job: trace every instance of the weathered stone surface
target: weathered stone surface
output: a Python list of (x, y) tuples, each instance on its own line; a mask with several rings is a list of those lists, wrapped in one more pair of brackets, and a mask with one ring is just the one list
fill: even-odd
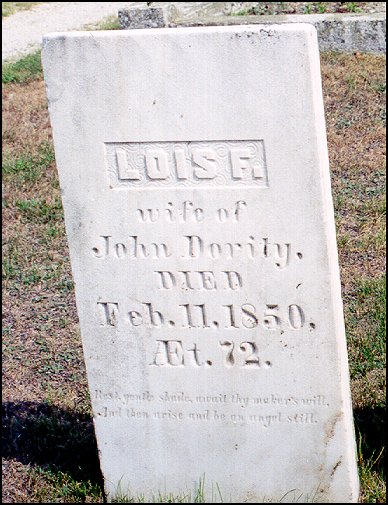
[(192, 494), (204, 475), (207, 500), (228, 502), (356, 502), (358, 493), (355, 451), (346, 351), (316, 34), (311, 25), (293, 25), (164, 29), (52, 34), (44, 40), (43, 59), (87, 371), (102, 469), (108, 494), (155, 495), (166, 492)]
[(163, 9), (151, 7), (149, 8), (138, 8), (120, 9), (118, 13), (119, 20), (121, 29), (133, 29), (156, 28), (160, 28), (166, 26), (166, 22)]
[(322, 51), (360, 52), (373, 53), (384, 53), (386, 50), (386, 21), (385, 14), (379, 12), (379, 14), (359, 16), (347, 16), (343, 18), (336, 16), (315, 23), (318, 33), (320, 47)]
[(195, 17), (219, 17), (231, 11), (231, 7), (229, 2), (158, 2), (158, 7), (154, 6), (138, 7), (129, 5), (123, 8), (119, 9), (118, 14), (121, 29), (149, 28), (162, 27), (174, 24), (176, 20), (189, 19)]
[(220, 16), (214, 17), (197, 15), (190, 17), (176, 16), (169, 22), (169, 26), (211, 26), (264, 24), (305, 23), (313, 25), (318, 33), (319, 47), (321, 51), (358, 52), (373, 53), (386, 53), (386, 16), (385, 12), (364, 14), (314, 14), (296, 15), (244, 16)]

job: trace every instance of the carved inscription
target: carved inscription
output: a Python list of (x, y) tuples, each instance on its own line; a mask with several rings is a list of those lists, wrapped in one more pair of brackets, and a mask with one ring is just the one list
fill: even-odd
[[(161, 328), (176, 327), (184, 329), (197, 328), (213, 330), (218, 328), (228, 330), (238, 329), (251, 330), (258, 328), (264, 331), (279, 330), (301, 330), (306, 324), (306, 316), (302, 307), (294, 303), (287, 306), (281, 306), (277, 304), (257, 303), (230, 304), (213, 306), (213, 313), (208, 309), (206, 303), (185, 303), (170, 307), (168, 311), (160, 308), (157, 304), (146, 301), (138, 301), (130, 307), (121, 307), (118, 302), (104, 301), (97, 301), (97, 307), (101, 326), (119, 326), (123, 325), (138, 326), (144, 326), (148, 328)], [(314, 323), (308, 323), (311, 330), (316, 328)], [(215, 316), (219, 320), (214, 320)]]
[[(209, 235), (202, 235), (200, 226), (204, 223), (217, 226), (225, 223), (235, 232), (227, 234), (235, 238), (240, 224), (249, 219), (249, 206), (245, 200), (232, 201), (227, 208), (205, 208), (191, 200), (169, 201), (164, 207), (135, 207), (137, 232), (120, 237), (107, 233), (96, 237), (90, 249), (92, 259), (103, 264), (113, 263), (148, 264), (150, 295), (116, 299), (99, 297), (96, 303), (96, 319), (100, 327), (128, 331), (128, 339), (143, 329), (149, 334), (142, 358), (147, 366), (163, 370), (193, 368), (206, 371), (209, 367), (228, 369), (235, 368), (263, 371), (272, 369), (276, 364), (263, 343), (268, 335), (276, 335), (278, 341), (286, 331), (286, 340), (298, 333), (308, 338), (316, 329), (316, 323), (296, 295), (303, 283), (297, 282), (288, 300), (281, 303), (277, 296), (246, 296), (253, 278), (247, 274), (246, 266), (252, 264), (262, 272), (282, 272), (297, 267), (304, 258), (303, 252), (295, 244), (259, 234), (250, 234), (249, 230), (234, 240), (209, 240)], [(151, 231), (160, 229), (160, 223), (164, 226), (187, 225), (193, 232), (179, 234), (165, 233), (162, 240), (153, 240)], [(215, 345), (204, 342), (202, 336), (210, 337)], [(200, 266), (210, 261), (214, 267), (205, 269)], [(216, 302), (208, 298), (213, 292), (217, 294)], [(178, 293), (180, 303), (175, 300)]]
[(289, 243), (272, 242), (268, 237), (263, 237), (250, 235), (237, 242), (223, 241), (209, 242), (198, 234), (180, 236), (171, 243), (146, 240), (138, 235), (130, 235), (126, 237), (117, 239), (108, 234), (97, 237), (96, 244), (91, 250), (93, 257), (100, 259), (134, 260), (139, 259), (153, 260), (162, 259), (171, 259), (172, 263), (176, 258), (191, 260), (209, 259), (229, 261), (239, 259), (254, 260), (258, 261), (265, 260), (271, 263), (275, 268), (282, 269), (303, 258), (303, 253), (293, 251), (293, 246)]
[[(140, 267), (148, 278), (149, 294), (132, 296), (98, 296), (95, 307), (96, 324), (109, 336), (118, 331), (132, 346), (134, 339), (142, 339), (141, 361), (150, 373), (168, 379), (172, 371), (183, 378), (188, 371), (206, 375), (214, 371), (229, 374), (239, 373), (270, 377), (279, 367), (272, 343), (284, 349), (312, 336), (317, 329), (315, 318), (299, 295), (304, 286), (298, 276), (306, 256), (295, 238), (261, 231), (260, 223), (254, 222), (254, 228), (245, 225), (253, 222), (249, 199), (242, 195), (223, 205), (207, 205), (205, 198), (196, 198), (186, 190), (195, 187), (218, 187), (269, 188), (264, 141), (125, 143), (104, 143), (110, 188), (131, 189), (176, 188), (166, 199), (152, 198), (152, 190), (146, 198), (138, 198), (129, 221), (134, 226), (120, 232), (105, 229), (90, 242), (89, 257), (103, 268)], [(308, 397), (244, 394), (243, 388), (233, 394), (209, 392), (193, 396), (185, 392), (149, 391), (126, 393), (96, 391), (97, 416), (105, 418), (122, 418), (171, 422), (189, 421), (194, 423), (213, 422), (250, 423), (268, 430), (285, 423), (306, 426), (319, 423), (319, 410), (329, 406), (323, 394)], [(260, 283), (263, 276), (277, 278), (279, 292), (270, 296), (258, 288), (252, 290), (252, 283)], [(290, 296), (283, 297), (282, 275), (291, 271), (292, 289), (286, 288)]]
[(250, 140), (248, 141), (220, 141), (133, 143), (105, 143), (105, 151), (108, 174), (111, 188), (169, 187), (212, 186), (249, 186), (267, 188), (268, 184), (268, 177), (264, 145), (263, 140)]
[(174, 421), (211, 422), (227, 422), (247, 424), (253, 424), (264, 429), (273, 428), (282, 424), (293, 424), (301, 427), (320, 423), (321, 412), (328, 408), (330, 404), (324, 395), (319, 394), (303, 397), (291, 394), (287, 395), (280, 395), (276, 393), (270, 393), (265, 396), (252, 396), (237, 392), (233, 393), (189, 394), (183, 391), (175, 392), (165, 391), (154, 393), (147, 391), (140, 393), (130, 393), (104, 392), (100, 390), (95, 390), (94, 399), (99, 405), (97, 412), (97, 417), (122, 418), (129, 418), (133, 420), (152, 419), (169, 422)]
[[(186, 200), (181, 203), (168, 202), (166, 207), (157, 208), (153, 207), (149, 208), (137, 208), (136, 213), (139, 223), (153, 223), (157, 222), (174, 223), (200, 223), (204, 221), (205, 217), (209, 220), (209, 216), (205, 214), (205, 210), (201, 207), (196, 207), (191, 200)], [(216, 221), (220, 223), (231, 222), (240, 222), (247, 210), (247, 203), (242, 200), (235, 202), (228, 208), (222, 208), (218, 209), (214, 217)]]

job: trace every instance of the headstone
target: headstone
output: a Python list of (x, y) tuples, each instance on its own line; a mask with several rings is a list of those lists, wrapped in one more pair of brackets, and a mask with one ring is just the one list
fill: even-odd
[(326, 139), (316, 32), (310, 25), (295, 25), (188, 28), (51, 34), (44, 39), (43, 59), (83, 345), (101, 464), (107, 495), (154, 496), (165, 493), (194, 497), (198, 487), (209, 502), (357, 502), (358, 486), (350, 390)]

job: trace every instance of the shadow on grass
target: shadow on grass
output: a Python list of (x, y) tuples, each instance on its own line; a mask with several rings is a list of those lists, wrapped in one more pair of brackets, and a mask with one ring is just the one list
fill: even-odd
[[(2, 415), (3, 433), (2, 438), (4, 458), (12, 458), (25, 464), (37, 465), (46, 469), (57, 470), (68, 473), (76, 480), (89, 481), (103, 487), (103, 481), (100, 469), (96, 442), (92, 420), (90, 416), (69, 410), (65, 410), (42, 403), (26, 402), (5, 402), (2, 406)], [(383, 407), (355, 409), (354, 415), (357, 438), (362, 438), (363, 446), (363, 457), (367, 459), (379, 453), (385, 445), (385, 419), (386, 409)], [(382, 458), (379, 464), (380, 470), (384, 472), (384, 462)]]
[(103, 487), (103, 481), (99, 464), (98, 453), (93, 424), (90, 416), (48, 405), (44, 403), (24, 402), (4, 402), (2, 406), (2, 435), (3, 457), (16, 459), (24, 464), (36, 465), (51, 470), (65, 472), (77, 481), (89, 481)]
[[(385, 432), (386, 426), (386, 408), (382, 406), (376, 407), (367, 407), (354, 410), (354, 415), (355, 429), (358, 443), (361, 437), (362, 447), (362, 455), (364, 459), (369, 459), (377, 456), (386, 444), (386, 436)], [(377, 469), (385, 474), (385, 451), (384, 453), (384, 457), (380, 459)]]

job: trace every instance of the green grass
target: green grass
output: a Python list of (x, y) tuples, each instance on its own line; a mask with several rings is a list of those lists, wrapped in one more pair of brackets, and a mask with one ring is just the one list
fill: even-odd
[(83, 29), (89, 31), (112, 30), (118, 30), (120, 29), (120, 25), (118, 17), (116, 15), (112, 15), (106, 17), (99, 21), (95, 23), (88, 24), (83, 27)]
[(345, 2), (345, 6), (349, 12), (353, 13), (357, 13), (361, 12), (361, 10), (356, 2)]
[(205, 473), (198, 479), (198, 483), (193, 491), (188, 490), (188, 491), (177, 494), (169, 493), (145, 494), (137, 495), (136, 497), (132, 496), (130, 492), (124, 494), (120, 489), (120, 484), (115, 495), (112, 499), (111, 503), (223, 503), (223, 499), (220, 488), (217, 484), (212, 488), (211, 495), (207, 496), (205, 490)]
[[(85, 479), (80, 480), (73, 477), (70, 472), (54, 471), (51, 469), (45, 469), (39, 468), (33, 468), (30, 472), (30, 478), (34, 484), (35, 491), (34, 496), (34, 500), (45, 503), (63, 501), (66, 503), (83, 503), (87, 502), (102, 503), (105, 499), (104, 493), (101, 484)], [(219, 487), (215, 486), (212, 496), (206, 496), (204, 489), (204, 478), (200, 478), (196, 491), (177, 494), (169, 493), (159, 493), (150, 495), (142, 494), (133, 497), (130, 493), (122, 493), (119, 488), (109, 503), (218, 503), (223, 502), (222, 496)]]
[(13, 83), (21, 84), (42, 78), (43, 72), (41, 62), (41, 51), (38, 50), (14, 62), (7, 62), (2, 65), (2, 84)]
[(40, 199), (16, 200), (15, 203), (16, 208), (19, 209), (22, 218), (28, 222), (46, 224), (50, 224), (54, 221), (63, 221), (63, 212), (61, 200), (59, 198), (55, 198), (52, 204), (46, 200)]
[(8, 176), (12, 178), (14, 183), (20, 186), (26, 183), (34, 183), (46, 175), (45, 173), (50, 165), (54, 162), (55, 158), (54, 150), (51, 143), (43, 143), (37, 150), (35, 154), (28, 153), (28, 152), (17, 155), (5, 155), (2, 164), (2, 174), (6, 177)]
[(49, 3), (47, 2), (2, 2), (2, 18), (9, 16), (19, 11), (28, 10), (32, 8), (34, 6), (43, 3)]
[(34, 501), (42, 503), (56, 503), (60, 502), (69, 503), (83, 503), (87, 502), (98, 503), (103, 503), (103, 496), (100, 485), (94, 482), (74, 479), (72, 476), (65, 472), (49, 470), (44, 470), (38, 467), (32, 470), (30, 477), (35, 486), (35, 491), (33, 497)]
[[(12, 216), (20, 232), (12, 233), (4, 236), (2, 266), (2, 278), (8, 288), (20, 291), (23, 287), (43, 286), (53, 282), (61, 292), (68, 291), (65, 287), (68, 283), (67, 279), (63, 277), (63, 263), (56, 261), (52, 261), (54, 252), (64, 232), (64, 221), (63, 210), (56, 177), (52, 178), (54, 157), (52, 142), (45, 142), (34, 148), (34, 154), (15, 149), (4, 156), (2, 170), (4, 184), (7, 189), (4, 193), (2, 205), (3, 211)], [(41, 248), (40, 260), (36, 262), (36, 251)]]
[(362, 376), (369, 371), (384, 368), (385, 364), (386, 312), (386, 276), (376, 279), (361, 279), (356, 282), (357, 286), (356, 292), (353, 299), (347, 309), (347, 327), (350, 346), (352, 350), (351, 371), (352, 377), (356, 378)]
[(105, 18), (96, 25), (95, 29), (98, 30), (116, 30), (120, 29), (120, 25), (118, 17), (115, 15), (111, 16), (109, 16)]
[(359, 460), (358, 465), (360, 484), (362, 496), (361, 496), (363, 503), (385, 503), (386, 492), (385, 487), (384, 462), (384, 447), (379, 450), (379, 452), (373, 451), (371, 456), (367, 458), (364, 457), (364, 447), (365, 443), (361, 434), (358, 434), (358, 456)]
[(352, 2), (270, 2), (266, 3), (260, 2), (256, 2), (256, 4), (243, 9), (235, 13), (235, 15), (242, 16), (255, 15), (300, 14), (314, 14), (337, 13), (357, 13), (362, 12), (365, 5), (365, 3)]

